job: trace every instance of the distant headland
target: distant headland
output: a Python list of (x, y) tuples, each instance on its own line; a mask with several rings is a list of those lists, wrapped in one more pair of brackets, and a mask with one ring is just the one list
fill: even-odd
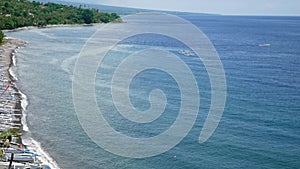
[(49, 25), (74, 24), (85, 24), (100, 23), (119, 22), (121, 21), (120, 16), (115, 13), (100, 12), (99, 9), (92, 9), (84, 8), (81, 6), (76, 6), (51, 3), (50, 2), (46, 3), (39, 2), (26, 0), (2, 0), (0, 3), (0, 30), (8, 29), (16, 29), (16, 28), (32, 26), (43, 27)]

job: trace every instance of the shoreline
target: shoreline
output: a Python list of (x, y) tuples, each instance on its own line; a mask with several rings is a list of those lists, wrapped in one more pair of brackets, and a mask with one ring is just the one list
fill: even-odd
[[(2, 85), (2, 90), (4, 86), (8, 89), (2, 91), (2, 95), (0, 97), (1, 101), (10, 100), (11, 102), (10, 107), (14, 108), (10, 110), (6, 110), (12, 112), (16, 119), (18, 119), (16, 123), (20, 125), (18, 129), (21, 133), (22, 131), (23, 126), (21, 122), (22, 113), (21, 100), (21, 96), (18, 89), (16, 85), (16, 80), (12, 74), (11, 73), (11, 69), (13, 66), (13, 58), (15, 54), (17, 49), (26, 45), (28, 43), (27, 42), (20, 40), (12, 38), (5, 38), (5, 44), (0, 47), (0, 51), (1, 71), (1, 78), (0, 82)], [(5, 103), (1, 102), (0, 107), (3, 107), (3, 111), (6, 111), (5, 107), (4, 108)], [(18, 116), (20, 117), (16, 117), (16, 115)], [(21, 144), (21, 139), (20, 142)]]
[[(30, 137), (25, 139), (24, 136), (24, 132), (28, 132), (28, 128), (26, 122), (26, 116), (25, 111), (28, 103), (27, 102), (26, 95), (21, 92), (18, 88), (16, 82), (18, 80), (14, 72), (15, 64), (15, 55), (20, 47), (24, 47), (29, 43), (22, 40), (10, 37), (6, 37), (4, 44), (0, 46), (0, 70), (1, 74), (0, 85), (3, 93), (0, 97), (0, 104), (1, 112), (0, 115), (4, 114), (2, 111), (8, 111), (14, 119), (18, 119), (12, 123), (4, 128), (4, 131), (9, 129), (16, 128), (20, 133), (19, 139), (12, 140), (11, 145), (15, 145), (22, 144), (25, 149), (31, 152), (35, 152), (43, 157), (37, 157), (38, 161), (43, 165), (49, 165), (52, 169), (59, 168), (56, 162), (50, 157), (48, 153), (42, 150), (39, 143)], [(5, 103), (10, 102), (10, 109), (6, 109)], [(9, 86), (6, 91), (2, 89), (7, 88), (3, 86)], [(1, 122), (0, 120), (0, 125), (4, 125)], [(29, 143), (23, 143), (27, 141)]]
[(100, 24), (104, 24), (102, 23), (96, 23), (92, 24), (61, 24), (51, 25), (41, 26), (43, 27), (35, 26), (31, 26), (21, 27), (13, 29), (6, 29), (1, 31), (4, 33), (9, 32), (13, 32), (25, 30), (38, 29), (54, 28), (61, 27), (69, 27), (84, 26), (93, 26), (97, 24), (97, 25)]
[(38, 29), (56, 28), (63, 27), (70, 27), (87, 26), (91, 26), (107, 24), (117, 24), (124, 23), (124, 21), (122, 20), (117, 20), (115, 21), (114, 21), (107, 23), (100, 22), (100, 23), (83, 24), (57, 24), (42, 26), (28, 26), (22, 27), (11, 29), (5, 29), (1, 31), (4, 33), (9, 32), (13, 32), (25, 30)]

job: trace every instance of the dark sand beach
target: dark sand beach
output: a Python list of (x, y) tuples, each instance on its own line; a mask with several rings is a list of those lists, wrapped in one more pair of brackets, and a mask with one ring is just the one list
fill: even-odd
[[(22, 116), (21, 97), (21, 96), (15, 82), (16, 82), (16, 80), (12, 74), (10, 73), (10, 69), (13, 65), (13, 58), (16, 51), (19, 48), (26, 45), (26, 42), (24, 41), (12, 38), (6, 38), (5, 40), (5, 44), (0, 47), (0, 64), (1, 68), (0, 71), (1, 75), (0, 84), (1, 87), (0, 106), (2, 112), (11, 113), (17, 118), (13, 121), (17, 124), (18, 128), (18, 129), (22, 130), (22, 125), (21, 120)], [(9, 128), (9, 126), (6, 127)]]
[[(10, 69), (15, 65), (15, 55), (17, 51), (20, 47), (24, 47), (27, 43), (27, 42), (17, 39), (13, 38), (5, 38), (5, 44), (0, 47), (0, 94), (1, 92), (0, 99), (0, 132), (4, 132), (10, 129), (16, 129), (20, 131), (21, 137), (12, 137), (9, 144), (9, 148), (5, 148), (1, 151), (7, 152), (8, 151), (16, 151), (14, 156), (23, 155), (27, 151), (29, 156), (32, 151), (27, 150), (27, 146), (23, 144), (22, 139), (23, 126), (22, 121), (23, 111), (22, 104), (22, 97), (21, 93), (17, 87), (16, 82), (16, 78), (13, 73)], [(39, 163), (37, 164), (39, 165), (31, 163), (18, 161), (12, 163), (13, 167), (24, 168), (28, 167), (33, 168), (45, 168), (44, 166), (40, 165), (41, 161), (34, 161)], [(2, 162), (0, 162), (0, 169), (8, 167), (9, 163), (6, 159)], [(7, 155), (4, 159), (8, 157)], [(9, 119), (10, 121), (6, 120)]]

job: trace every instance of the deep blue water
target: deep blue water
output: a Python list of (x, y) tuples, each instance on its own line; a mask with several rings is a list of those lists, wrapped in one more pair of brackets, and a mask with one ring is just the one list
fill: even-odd
[[(146, 48), (150, 45), (176, 53), (192, 70), (198, 83), (201, 94), (201, 102), (199, 115), (193, 128), (184, 140), (171, 150), (158, 156), (142, 159), (135, 159), (120, 157), (105, 151), (90, 140), (81, 127), (77, 119), (72, 100), (72, 73), (77, 56), (87, 39), (101, 26), (87, 27), (71, 27), (44, 29), (35, 29), (9, 33), (7, 35), (23, 39), (29, 42), (28, 46), (20, 50), (17, 56), (19, 87), (28, 96), (29, 104), (27, 111), (27, 119), (30, 132), (25, 134), (34, 138), (41, 143), (44, 149), (56, 160), (60, 167), (65, 169), (80, 168), (229, 168), (300, 168), (300, 68), (300, 17), (256, 17), (183, 15), (182, 17), (190, 21), (202, 30), (209, 38), (217, 50), (225, 70), (227, 85), (227, 99), (224, 113), (217, 129), (211, 138), (203, 144), (198, 144), (198, 137), (209, 109), (210, 99), (210, 85), (208, 76), (203, 65), (197, 57), (186, 57), (177, 52), (185, 47), (164, 37), (151, 35), (129, 39), (121, 45), (115, 52), (116, 57), (106, 58), (105, 67), (98, 70), (96, 81), (96, 91), (98, 103), (106, 113), (105, 115), (117, 130), (131, 136), (146, 137), (155, 135), (166, 129), (176, 118), (179, 107), (179, 92), (175, 82), (168, 74), (154, 70), (142, 73), (134, 79), (131, 88), (132, 103), (138, 110), (145, 110), (150, 107), (147, 99), (150, 90), (158, 87), (162, 89), (171, 101), (167, 106), (166, 114), (152, 124), (142, 126), (130, 123), (119, 116), (111, 115), (116, 112), (111, 107), (109, 88), (105, 82), (111, 78), (110, 71), (125, 57), (126, 53)], [(270, 43), (269, 47), (259, 47), (260, 43)]]

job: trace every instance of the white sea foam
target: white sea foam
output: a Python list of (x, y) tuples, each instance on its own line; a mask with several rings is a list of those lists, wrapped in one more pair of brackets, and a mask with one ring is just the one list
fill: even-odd
[[(32, 152), (36, 152), (36, 153), (41, 156), (36, 157), (41, 161), (43, 165), (47, 165), (53, 169), (60, 169), (60, 168), (56, 162), (51, 157), (48, 153), (44, 151), (40, 143), (35, 140), (31, 137), (22, 137), (23, 141), (23, 144), (27, 146), (28, 150), (29, 150)], [(19, 92), (21, 95), (21, 99), (22, 115), (22, 119), (23, 131), (30, 133), (29, 128), (27, 124), (26, 117), (26, 111), (28, 104), (28, 100), (26, 95), (20, 91)]]
[[(23, 144), (27, 146), (27, 147), (30, 151), (35, 152), (40, 155), (38, 158), (42, 163), (43, 165), (47, 165), (53, 169), (60, 169), (60, 167), (58, 165), (51, 157), (48, 153), (44, 151), (40, 143), (34, 140), (33, 138), (29, 137), (22, 137)], [(22, 117), (21, 122), (23, 127), (23, 131), (26, 132), (30, 133), (28, 125), (26, 119), (27, 115), (26, 112), (29, 102), (28, 104), (28, 99), (26, 95), (19, 90), (19, 92), (21, 96)], [(9, 70), (10, 75), (16, 80), (18, 80), (16, 75), (13, 69), (16, 65), (16, 59), (14, 54), (12, 58), (13, 65)]]
[(14, 78), (12, 79), (18, 80), (18, 79), (15, 73), (12, 69), (11, 67), (9, 70), (9, 74)]
[(44, 151), (40, 143), (31, 138), (27, 138), (29, 139), (24, 139), (23, 142), (27, 147), (28, 150), (32, 152), (36, 153), (40, 156), (37, 156), (38, 160), (40, 160), (41, 161), (43, 165), (47, 165), (52, 169), (60, 169), (60, 168), (56, 162), (51, 157), (46, 151)]
[(16, 66), (16, 60), (15, 53), (17, 53), (17, 52), (16, 50), (14, 54), (13, 52), (12, 59), (13, 66)]
[(16, 65), (16, 58), (14, 53), (12, 56), (12, 61), (13, 67), (12, 65), (9, 69), (9, 74), (16, 80), (18, 80), (17, 76), (13, 69)]
[(25, 110), (27, 109), (28, 103), (27, 96), (23, 93), (20, 91), (19, 92), (21, 95), (21, 101), (22, 113), (22, 117), (21, 121), (23, 126), (23, 131), (24, 131), (28, 132), (29, 130), (26, 119), (27, 115)]

